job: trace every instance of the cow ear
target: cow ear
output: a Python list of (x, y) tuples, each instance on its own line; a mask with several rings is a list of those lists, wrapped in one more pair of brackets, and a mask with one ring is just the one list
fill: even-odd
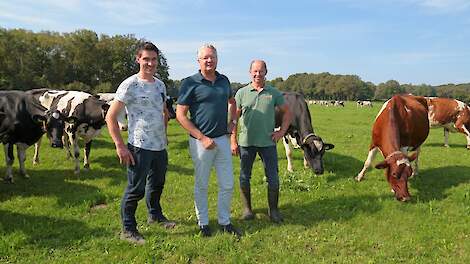
[(389, 167), (389, 165), (385, 160), (379, 163), (374, 167), (377, 169), (384, 169)]
[(101, 106), (101, 107), (103, 111), (107, 112), (110, 107), (110, 105), (106, 103)]
[(410, 162), (415, 160), (417, 158), (418, 152), (415, 152), (411, 154), (408, 158)]
[(34, 115), (32, 118), (34, 122), (38, 123), (43, 122), (47, 120), (47, 117), (43, 115)]
[(334, 144), (326, 143), (323, 145), (325, 146), (325, 150), (330, 150), (334, 148), (336, 146)]

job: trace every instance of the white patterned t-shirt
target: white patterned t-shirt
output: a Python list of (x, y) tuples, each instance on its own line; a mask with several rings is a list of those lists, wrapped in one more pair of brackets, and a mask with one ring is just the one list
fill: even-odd
[(165, 103), (166, 93), (166, 88), (163, 82), (154, 77), (154, 82), (150, 82), (140, 79), (136, 74), (123, 81), (117, 89), (115, 99), (124, 103), (127, 111), (128, 119), (128, 143), (136, 147), (148, 150), (156, 151), (160, 151), (165, 149), (167, 145), (166, 131), (164, 122), (163, 109)]

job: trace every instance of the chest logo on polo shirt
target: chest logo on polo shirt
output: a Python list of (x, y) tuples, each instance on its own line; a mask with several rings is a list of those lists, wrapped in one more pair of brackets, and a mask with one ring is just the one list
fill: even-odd
[(272, 99), (272, 95), (268, 94), (270, 95), (264, 95), (259, 98), (266, 100), (271, 100)]

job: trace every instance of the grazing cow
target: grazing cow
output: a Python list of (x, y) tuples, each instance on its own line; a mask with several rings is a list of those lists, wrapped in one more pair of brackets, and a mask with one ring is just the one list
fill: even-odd
[[(420, 147), (427, 137), (429, 132), (428, 108), (425, 97), (403, 95), (395, 95), (385, 103), (376, 118), (372, 131), (372, 140), (369, 148), (369, 152), (363, 168), (355, 179), (360, 181), (373, 160), (378, 150), (380, 150), (385, 159), (374, 167), (378, 169), (385, 169), (385, 175), (394, 193), (397, 200), (406, 201), (410, 199), (407, 183), (409, 177), (413, 176), (413, 170), (410, 164), (411, 161), (416, 160), (414, 174), (418, 174), (418, 158)], [(407, 153), (408, 150), (416, 151), (409, 157)]]
[[(287, 92), (283, 94), (286, 102), (292, 114), (292, 120), (283, 141), (286, 153), (288, 163), (287, 167), (288, 171), (293, 172), (292, 161), (292, 152), (289, 145), (289, 137), (295, 139), (296, 144), (299, 144), (304, 153), (304, 166), (307, 167), (308, 165), (314, 170), (315, 174), (323, 174), (324, 170), (323, 163), (323, 156), (326, 150), (334, 148), (334, 144), (325, 143), (319, 136), (315, 135), (312, 124), (309, 110), (304, 98), (301, 94), (292, 92)], [(282, 114), (278, 111), (276, 111), (276, 127), (280, 127), (282, 119)]]
[(427, 98), (428, 108), (429, 106), (428, 116), (431, 128), (444, 127), (444, 146), (448, 147), (448, 140), (449, 132), (460, 132), (466, 136), (467, 144), (466, 148), (470, 150), (470, 107), (464, 103), (458, 100), (446, 98)]
[(6, 175), (3, 181), (13, 183), (12, 167), (14, 159), (13, 152), (13, 146), (17, 144), (17, 153), (18, 157), (20, 174), (25, 178), (29, 178), (26, 172), (24, 164), (26, 157), (26, 149), (40, 139), (44, 133), (47, 133), (53, 147), (62, 147), (61, 139), (64, 129), (64, 122), (57, 111), (53, 112), (49, 111), (38, 102), (33, 96), (22, 91), (0, 91), (0, 142), (4, 144), (6, 167)]
[[(90, 166), (89, 161), (92, 139), (100, 134), (101, 129), (105, 124), (105, 116), (109, 106), (105, 101), (100, 100), (96, 97), (84, 92), (78, 91), (66, 91), (42, 89), (28, 91), (37, 97), (43, 106), (49, 109), (56, 109), (62, 113), (66, 118), (65, 131), (63, 138), (64, 145), (67, 151), (67, 157), (73, 156), (75, 163), (74, 173), (79, 174), (80, 170), (78, 136), (82, 138), (85, 144), (84, 157), (84, 168), (88, 170)], [(38, 155), (39, 144), (36, 144), (36, 148), (35, 155)], [(71, 155), (70, 148), (73, 148), (73, 155)], [(38, 156), (35, 156), (35, 159), (39, 160)]]
[(345, 105), (344, 106), (344, 101), (334, 101), (334, 106), (340, 107), (344, 107)]
[(360, 105), (361, 109), (363, 107), (368, 107), (372, 108), (373, 106), (371, 101), (366, 100), (364, 101), (359, 100), (356, 102), (356, 106), (359, 107)]

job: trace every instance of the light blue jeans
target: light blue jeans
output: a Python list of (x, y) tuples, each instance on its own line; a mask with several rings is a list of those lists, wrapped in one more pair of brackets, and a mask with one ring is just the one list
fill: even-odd
[(208, 188), (209, 178), (212, 167), (215, 167), (218, 185), (218, 202), (217, 206), (218, 214), (218, 224), (223, 225), (230, 224), (230, 207), (234, 184), (232, 159), (229, 138), (225, 135), (213, 139), (217, 147), (209, 150), (204, 148), (199, 140), (191, 137), (189, 141), (190, 153), (192, 158), (195, 171), (195, 179), (194, 194), (196, 215), (198, 220), (198, 225), (208, 225), (209, 221), (208, 214)]

